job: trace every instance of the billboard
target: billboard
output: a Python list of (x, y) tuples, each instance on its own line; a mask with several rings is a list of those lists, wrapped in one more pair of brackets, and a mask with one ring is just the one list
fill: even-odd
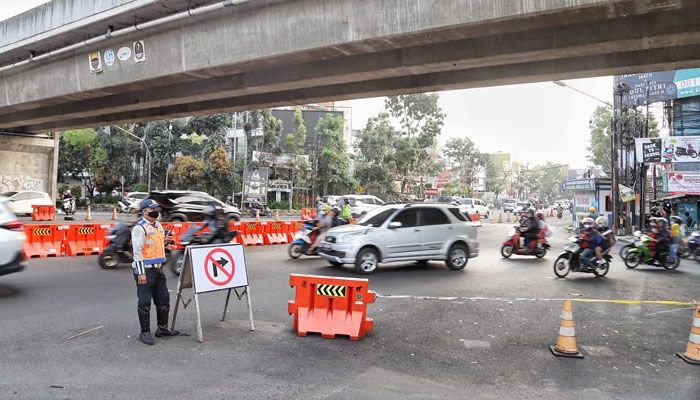
[(700, 194), (700, 173), (680, 172), (668, 171), (665, 175), (664, 183), (666, 187), (666, 192), (676, 194)]
[(269, 168), (255, 168), (245, 167), (243, 179), (244, 184), (243, 191), (244, 202), (250, 202), (257, 200), (262, 203), (266, 203), (267, 195), (267, 189), (269, 173)]
[(699, 152), (700, 148), (700, 136), (671, 136), (660, 138), (635, 138), (635, 148), (637, 159), (645, 163), (658, 163), (667, 164), (679, 162), (686, 163), (695, 163), (700, 162)]
[[(614, 81), (616, 87), (619, 83), (623, 83), (629, 86), (630, 92), (623, 97), (622, 106), (629, 106), (644, 105), (651, 103), (690, 97), (700, 95), (700, 68), (656, 72), (615, 76)], [(620, 107), (618, 96), (615, 96), (615, 107)]]

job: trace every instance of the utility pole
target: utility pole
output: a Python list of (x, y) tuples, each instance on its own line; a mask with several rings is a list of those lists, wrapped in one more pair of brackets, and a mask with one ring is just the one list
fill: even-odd
[(147, 161), (148, 167), (148, 175), (147, 182), (148, 192), (152, 191), (151, 190), (151, 158), (150, 149), (145, 139), (145, 134), (143, 138), (139, 137), (131, 132), (116, 125), (112, 125), (112, 126), (129, 135), (135, 138), (141, 142), (145, 146), (146, 150)]

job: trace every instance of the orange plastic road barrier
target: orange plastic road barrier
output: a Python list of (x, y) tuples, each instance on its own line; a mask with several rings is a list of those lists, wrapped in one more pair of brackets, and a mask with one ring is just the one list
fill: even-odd
[(480, 222), (480, 214), (477, 212), (474, 213), (470, 215), (472, 222)]
[(550, 346), (551, 352), (556, 356), (575, 358), (583, 358), (583, 354), (578, 349), (576, 344), (575, 329), (572, 310), (572, 303), (570, 299), (566, 299), (561, 316), (559, 335), (555, 346)]
[(283, 222), (279, 222), (275, 221), (266, 223), (264, 227), (265, 231), (264, 236), (264, 244), (269, 245), (280, 244), (284, 244), (289, 243), (289, 239), (287, 234), (289, 225)]
[(287, 234), (289, 242), (295, 241), (295, 237), (297, 233), (301, 230), (304, 224), (304, 221), (292, 221), (288, 222), (288, 229)]
[(338, 335), (347, 335), (353, 341), (358, 340), (366, 335), (373, 327), (373, 320), (367, 317), (367, 304), (375, 302), (376, 292), (368, 290), (368, 279), (342, 278), (310, 275), (290, 274), (290, 286), (295, 287), (295, 300), (288, 302), (288, 314), (294, 314), (293, 326), (299, 336), (306, 336), (308, 332), (320, 333), (323, 338), (331, 339)]
[(240, 243), (246, 246), (259, 245), (264, 245), (263, 225), (258, 222), (248, 223), (250, 222), (241, 223)]
[(180, 243), (181, 236), (190, 228), (191, 223), (187, 222), (164, 222), (162, 224), (165, 230), (170, 230), (173, 238), (173, 242), (179, 250), (185, 248)]
[(27, 238), (23, 245), (24, 254), (28, 258), (38, 257), (42, 258), (51, 257), (57, 257), (63, 255), (62, 246), (66, 232), (69, 227), (66, 225), (33, 225), (29, 226), (24, 226), (24, 231)]
[(696, 305), (695, 309), (694, 316), (689, 339), (686, 352), (681, 354), (682, 353), (676, 353), (679, 357), (688, 363), (696, 365), (700, 365), (700, 305)]
[(105, 237), (110, 225), (88, 224), (72, 224), (69, 228), (66, 234), (65, 245), (65, 251), (68, 256), (100, 254), (104, 249)]
[(55, 207), (52, 205), (32, 205), (32, 221), (53, 221), (55, 218)]
[(303, 220), (307, 220), (309, 217), (309, 213), (307, 209), (306, 208), (302, 208), (301, 213), (301, 219)]

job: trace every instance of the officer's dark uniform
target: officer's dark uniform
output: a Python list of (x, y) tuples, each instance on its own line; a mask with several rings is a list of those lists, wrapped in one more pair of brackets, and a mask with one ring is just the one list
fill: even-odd
[[(151, 300), (156, 306), (156, 311), (158, 328), (155, 333), (156, 337), (179, 335), (179, 331), (172, 331), (167, 328), (169, 312), (169, 294), (164, 273), (161, 268), (165, 260), (165, 232), (162, 225), (156, 221), (151, 224), (145, 217), (132, 228), (131, 234), (132, 238), (134, 279), (137, 283), (138, 305), (137, 309), (141, 328), (140, 340), (147, 344), (154, 344), (153, 338), (150, 333), (150, 316)], [(157, 210), (158, 206), (156, 202), (150, 199), (142, 201), (142, 209), (145, 213), (150, 209)], [(138, 275), (146, 275), (146, 284), (138, 284)]]

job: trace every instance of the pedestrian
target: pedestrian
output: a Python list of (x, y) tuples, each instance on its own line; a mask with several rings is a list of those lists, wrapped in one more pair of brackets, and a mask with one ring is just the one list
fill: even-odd
[(141, 328), (140, 339), (144, 344), (153, 345), (154, 341), (150, 331), (150, 316), (151, 300), (156, 307), (157, 324), (156, 337), (170, 337), (179, 335), (179, 331), (167, 329), (168, 323), (170, 300), (164, 272), (161, 267), (165, 261), (165, 252), (166, 238), (164, 228), (158, 221), (160, 207), (157, 202), (151, 199), (144, 199), (141, 204), (141, 210), (144, 216), (132, 229), (131, 233), (133, 252), (133, 261), (132, 266), (137, 287), (138, 305), (137, 310)]
[(694, 221), (689, 212), (687, 210), (684, 214), (687, 228), (689, 229), (693, 227)]

